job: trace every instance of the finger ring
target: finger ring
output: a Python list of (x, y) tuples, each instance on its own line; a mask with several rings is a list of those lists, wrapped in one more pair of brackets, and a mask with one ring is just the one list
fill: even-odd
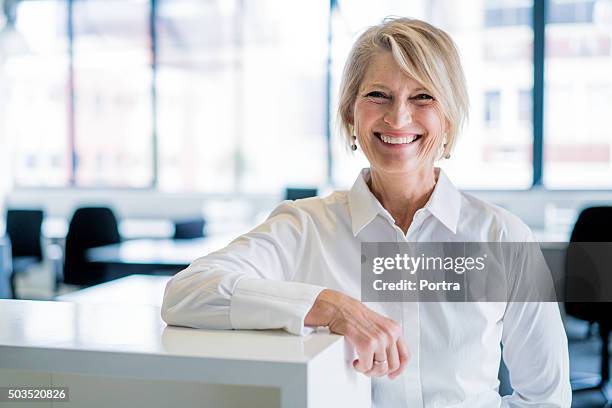
[(374, 359), (374, 364), (379, 365), (387, 363), (387, 360), (379, 360), (381, 361)]

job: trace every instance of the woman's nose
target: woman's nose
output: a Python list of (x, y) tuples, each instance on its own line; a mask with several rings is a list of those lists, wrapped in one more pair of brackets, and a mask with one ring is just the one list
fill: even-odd
[(383, 119), (385, 123), (389, 126), (393, 128), (400, 129), (404, 127), (412, 122), (412, 117), (410, 109), (406, 104), (396, 102), (391, 105), (385, 115)]

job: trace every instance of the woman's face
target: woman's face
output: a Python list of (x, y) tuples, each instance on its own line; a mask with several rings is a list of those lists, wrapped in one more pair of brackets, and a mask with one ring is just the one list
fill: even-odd
[[(437, 103), (430, 94), (415, 81), (401, 70), (389, 52), (380, 52), (373, 56), (362, 81), (354, 104), (353, 123), (359, 144), (373, 169), (389, 172), (412, 172), (427, 167), (431, 168), (442, 143), (443, 125), (436, 107)], [(424, 150), (428, 150), (428, 154), (423, 157)]]

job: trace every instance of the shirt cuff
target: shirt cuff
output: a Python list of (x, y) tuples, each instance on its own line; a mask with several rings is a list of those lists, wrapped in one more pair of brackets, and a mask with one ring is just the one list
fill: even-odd
[(317, 297), (324, 287), (298, 282), (279, 281), (253, 278), (243, 278), (237, 283), (231, 298), (230, 311), (230, 321), (233, 329), (284, 329), (290, 333), (298, 335), (305, 335), (310, 333), (313, 329), (304, 326), (305, 315), (309, 312)]

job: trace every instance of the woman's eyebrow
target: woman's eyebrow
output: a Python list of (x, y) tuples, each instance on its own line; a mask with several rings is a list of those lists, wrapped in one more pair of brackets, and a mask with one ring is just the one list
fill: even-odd
[[(384, 85), (383, 83), (382, 83), (377, 82), (369, 84), (365, 84), (362, 89), (364, 90), (368, 88), (380, 88), (384, 89), (388, 91), (391, 91), (391, 87), (390, 89), (389, 87)], [(419, 87), (409, 91), (409, 93), (424, 92), (430, 92), (423, 88), (424, 87)]]

